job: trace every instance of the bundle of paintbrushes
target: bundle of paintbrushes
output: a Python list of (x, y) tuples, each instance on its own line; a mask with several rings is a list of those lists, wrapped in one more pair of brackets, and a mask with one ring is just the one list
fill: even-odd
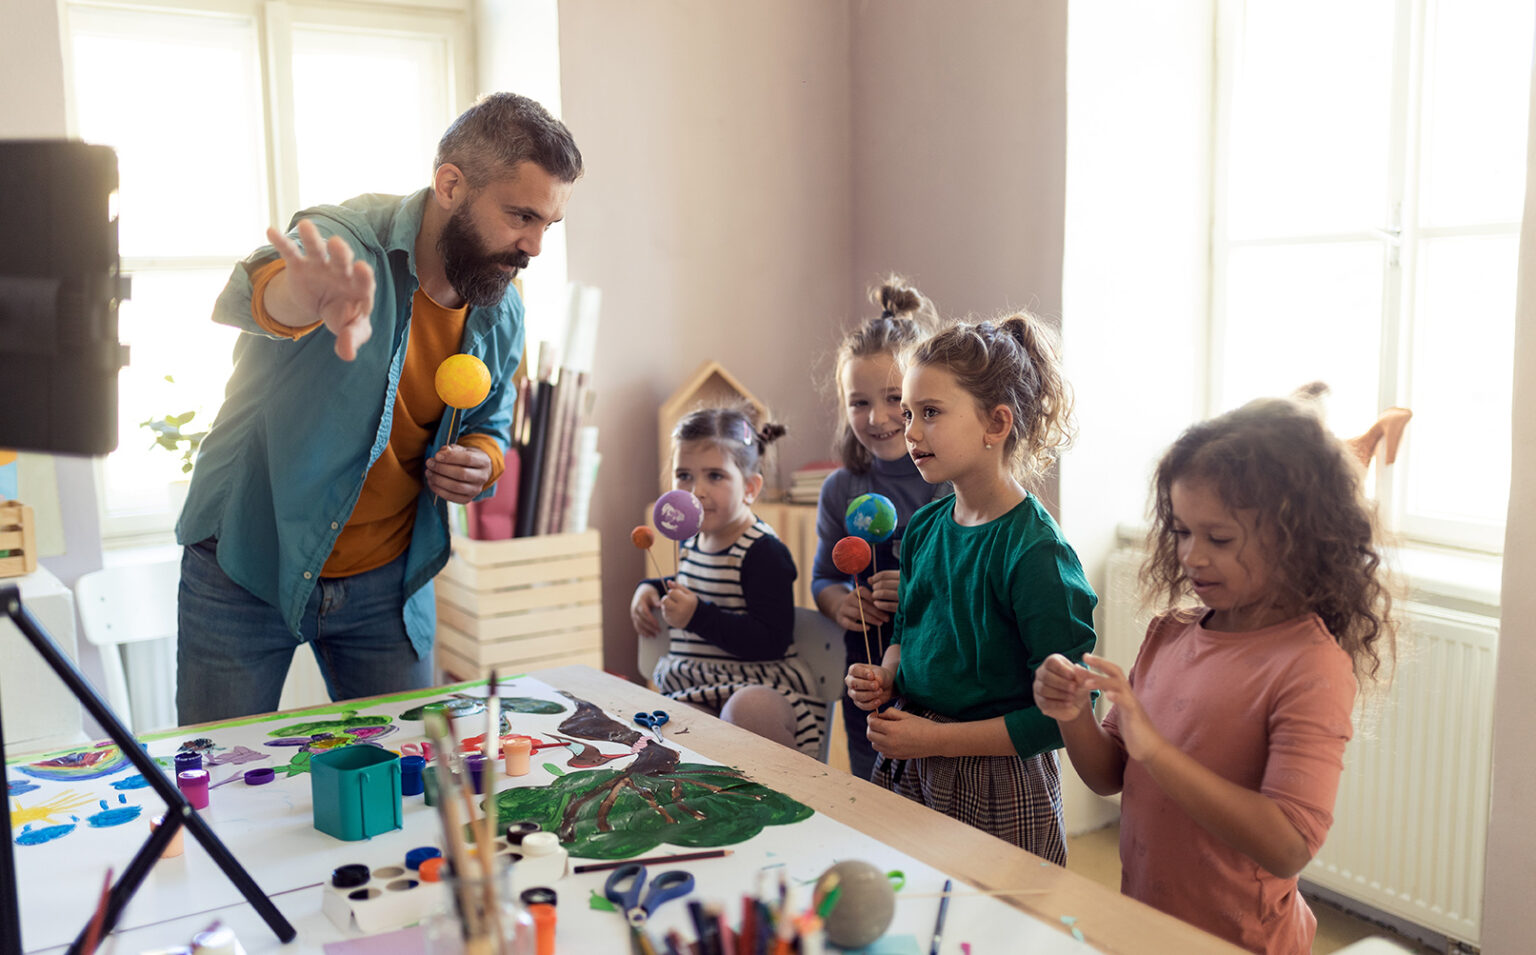
[[(482, 772), (486, 811), (477, 819), (469, 768), (465, 765), (456, 766), (458, 747), (452, 742), (457, 738), (451, 718), (441, 711), (429, 710), (424, 716), (425, 728), (437, 760), (438, 794), (437, 803), (444, 831), (445, 850), (452, 873), (453, 903), (461, 924), (465, 955), (513, 955), (512, 943), (516, 940), (516, 926), (502, 924), (507, 918), (499, 897), (500, 876), (496, 867), (495, 848), (497, 778), (495, 745), (487, 749)], [(500, 708), (496, 675), (493, 670), (488, 686), (486, 739), (499, 739)], [(461, 804), (466, 817), (461, 825), (459, 817)]]

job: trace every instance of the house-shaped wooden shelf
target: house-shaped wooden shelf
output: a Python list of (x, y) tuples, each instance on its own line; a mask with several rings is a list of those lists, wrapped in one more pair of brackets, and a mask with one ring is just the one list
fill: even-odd
[(746, 389), (737, 378), (716, 361), (708, 360), (699, 366), (670, 397), (661, 404), (658, 416), (659, 438), (659, 460), (662, 474), (660, 488), (662, 492), (671, 489), (671, 435), (678, 421), (699, 406), (725, 405), (744, 400), (754, 407), (760, 420), (766, 413), (766, 406)]

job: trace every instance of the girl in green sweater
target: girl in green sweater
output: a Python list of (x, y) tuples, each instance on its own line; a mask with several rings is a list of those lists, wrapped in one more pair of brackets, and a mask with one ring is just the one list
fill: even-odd
[(852, 664), (846, 678), (850, 698), (870, 714), (867, 737), (879, 753), (872, 781), (1062, 865), (1066, 858), (1057, 750), (1062, 744), (1058, 726), (1034, 705), (1033, 672), (1054, 652), (1076, 661), (1095, 644), (1091, 615), (1096, 599), (1079, 562), (1046, 509), (1025, 485), (1044, 473), (1071, 436), (1070, 395), (1047, 327), (1024, 312), (1001, 320), (955, 326), (921, 343), (908, 357), (901, 390), (908, 452), (928, 483), (952, 482), (955, 492), (916, 511), (903, 540), (903, 578), (891, 645), (878, 665)]

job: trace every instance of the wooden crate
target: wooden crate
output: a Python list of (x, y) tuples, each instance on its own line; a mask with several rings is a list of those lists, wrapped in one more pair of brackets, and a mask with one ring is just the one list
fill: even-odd
[(446, 676), (457, 681), (485, 677), (493, 666), (506, 675), (537, 668), (579, 664), (602, 667), (600, 534), (594, 529), (582, 533), (540, 536), (499, 541), (480, 541), (454, 537), (452, 558), (435, 580), (437, 609), (436, 662)]
[(0, 578), (21, 576), (32, 573), (37, 569), (37, 554), (33, 522), (33, 512), (30, 507), (15, 501), (0, 502)]

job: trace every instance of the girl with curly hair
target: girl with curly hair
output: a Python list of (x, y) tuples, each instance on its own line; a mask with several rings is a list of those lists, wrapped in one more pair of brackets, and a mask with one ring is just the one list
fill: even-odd
[[(1361, 493), (1362, 472), (1350, 453), (1301, 402), (1265, 398), (1186, 430), (1164, 455), (1155, 473), (1150, 555), (1142, 573), (1145, 590), (1174, 604), (1192, 595), (1201, 606), (1173, 610), (1154, 619), (1130, 674), (1091, 653), (1083, 658), (1090, 670), (1054, 656), (1035, 674), (1034, 695), (1040, 709), (1058, 721), (1072, 763), (1087, 785), (1102, 796), (1121, 792), (1122, 892), (1251, 950), (1266, 953), (1310, 953), (1317, 922), (1297, 889), (1297, 875), (1316, 854), (1330, 828), (1358, 681), (1375, 677), (1394, 647), (1395, 632), (1371, 507)], [(1100, 724), (1090, 700), (1099, 690), (1113, 706)]]

